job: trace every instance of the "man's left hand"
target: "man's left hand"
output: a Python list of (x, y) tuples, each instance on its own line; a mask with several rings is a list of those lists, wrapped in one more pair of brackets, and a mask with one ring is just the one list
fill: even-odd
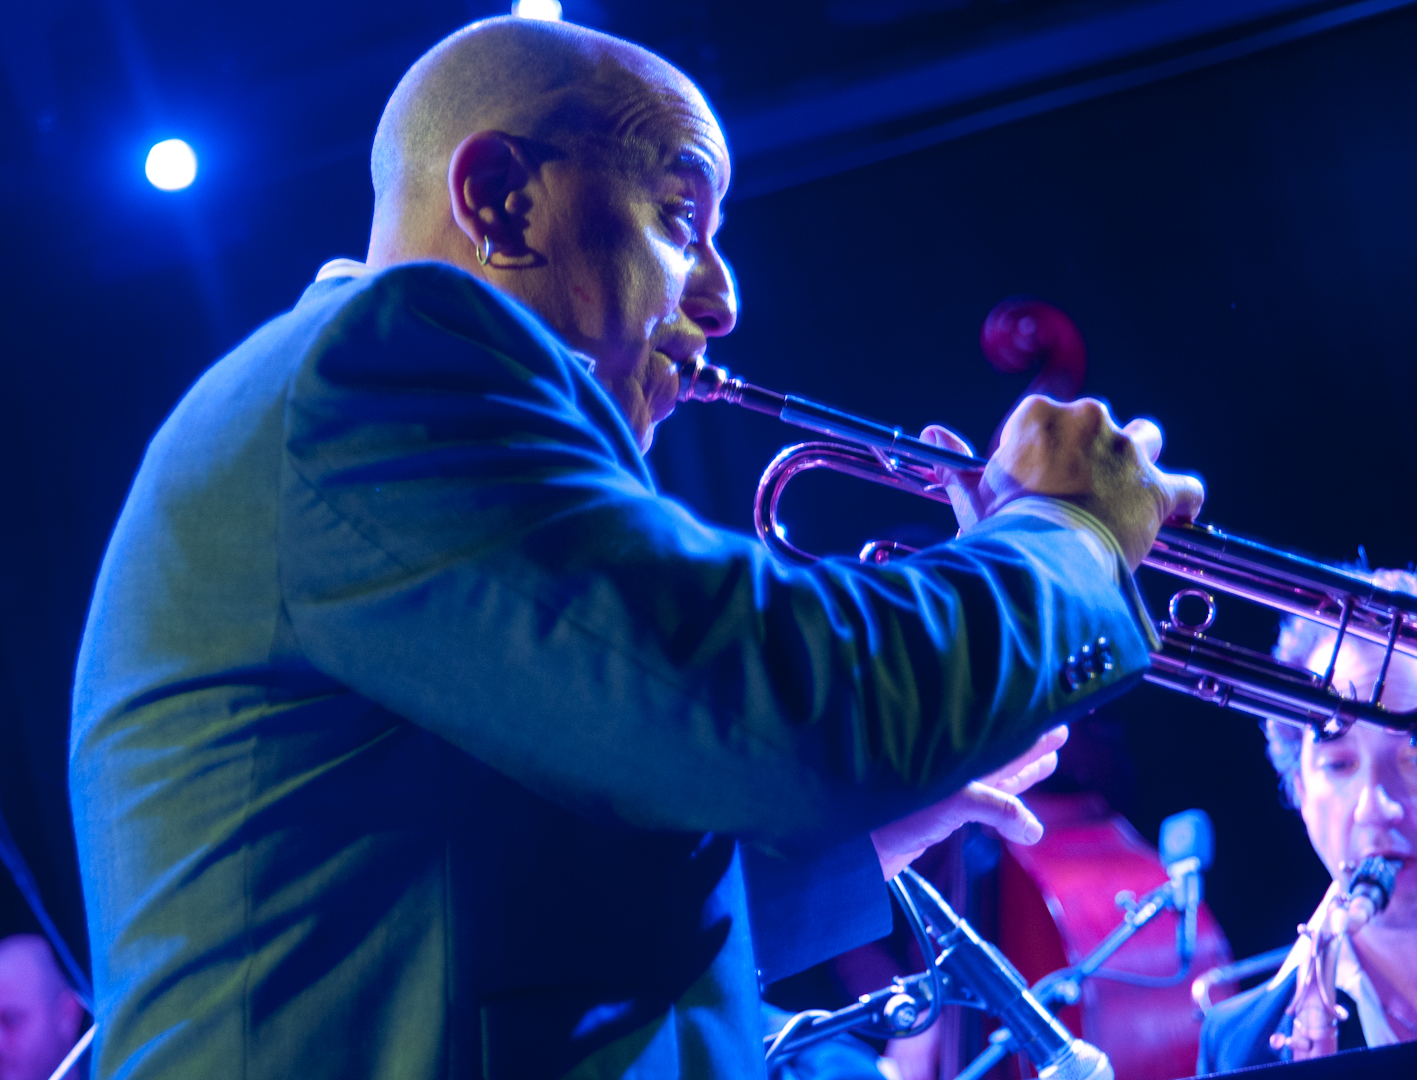
[(891, 879), (930, 847), (944, 840), (963, 824), (973, 821), (992, 826), (1008, 841), (1031, 845), (1043, 836), (1043, 826), (1017, 796), (1053, 773), (1057, 765), (1057, 751), (1069, 737), (1066, 725), (1046, 732), (1029, 750), (994, 773), (976, 780), (951, 796), (873, 831), (871, 835), (886, 880)]

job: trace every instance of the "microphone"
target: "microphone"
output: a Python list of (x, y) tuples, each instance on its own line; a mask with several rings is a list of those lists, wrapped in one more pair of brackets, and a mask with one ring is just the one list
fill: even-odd
[(954, 912), (930, 882), (908, 867), (899, 877), (924, 916), (936, 930), (943, 950), (935, 962), (955, 991), (977, 998), (984, 1010), (1000, 1019), (1018, 1046), (1036, 1066), (1040, 1080), (1114, 1080), (1114, 1073), (1106, 1053), (1074, 1036), (1034, 996), (1025, 980), (1009, 960)]
[(1212, 866), (1214, 854), (1214, 832), (1211, 820), (1203, 810), (1191, 809), (1167, 817), (1161, 824), (1159, 844), (1160, 858), (1172, 883), (1179, 919), (1177, 929), (1177, 951), (1183, 968), (1190, 964), (1197, 944), (1199, 906), (1203, 896), (1203, 873)]
[(1375, 855), (1364, 857), (1355, 870), (1347, 886), (1349, 915), (1348, 924), (1349, 933), (1359, 929), (1388, 906), (1394, 887), (1396, 874), (1402, 866), (1402, 860)]

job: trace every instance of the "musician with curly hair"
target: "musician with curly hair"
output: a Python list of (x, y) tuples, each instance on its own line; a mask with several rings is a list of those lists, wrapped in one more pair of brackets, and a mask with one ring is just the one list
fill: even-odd
[[(1319, 740), (1311, 730), (1271, 721), (1266, 723), (1269, 756), (1279, 776), (1282, 795), (1299, 811), (1314, 849), (1334, 881), (1279, 972), (1264, 985), (1215, 1005), (1203, 1023), (1198, 1072), (1205, 1073), (1276, 1061), (1320, 1056), (1350, 1047), (1375, 1046), (1417, 1040), (1417, 747), (1408, 735), (1359, 722), (1338, 738)], [(1396, 867), (1386, 907), (1361, 926), (1343, 907), (1343, 897), (1360, 863), (1376, 855)], [(1297, 618), (1287, 618), (1274, 651), (1276, 658), (1325, 672), (1334, 650), (1335, 631)], [(1381, 645), (1346, 637), (1334, 668), (1334, 686), (1342, 693), (1367, 700), (1379, 676), (1385, 651)], [(1381, 700), (1396, 712), (1417, 708), (1417, 660), (1398, 652), (1391, 659)], [(1417, 574), (1381, 569), (1370, 575), (1379, 587), (1417, 594)]]

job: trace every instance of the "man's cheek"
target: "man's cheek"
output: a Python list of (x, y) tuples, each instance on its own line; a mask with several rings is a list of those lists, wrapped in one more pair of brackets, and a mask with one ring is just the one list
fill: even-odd
[(651, 242), (651, 257), (646, 261), (644, 277), (642, 283), (647, 306), (655, 308), (661, 319), (674, 318), (686, 292), (690, 274), (693, 267), (693, 257), (672, 244), (657, 239)]

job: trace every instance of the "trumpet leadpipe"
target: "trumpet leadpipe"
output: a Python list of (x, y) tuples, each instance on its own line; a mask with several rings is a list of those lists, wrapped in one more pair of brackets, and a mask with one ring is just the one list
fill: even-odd
[(681, 367), (679, 400), (708, 402), (721, 401), (772, 416), (784, 423), (830, 438), (868, 449), (876, 454), (884, 467), (890, 468), (901, 463), (924, 468), (940, 466), (956, 469), (983, 469), (988, 460), (938, 447), (906, 433), (900, 428), (884, 425), (802, 397), (778, 393), (749, 383), (700, 358), (694, 364)]

